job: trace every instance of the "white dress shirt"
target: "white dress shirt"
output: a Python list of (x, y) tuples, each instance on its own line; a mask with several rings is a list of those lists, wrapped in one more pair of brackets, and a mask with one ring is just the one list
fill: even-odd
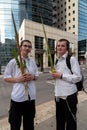
[(77, 60), (74, 56), (71, 56), (70, 60), (71, 66), (71, 67), (73, 74), (71, 72), (69, 68), (67, 67), (66, 60), (67, 53), (63, 55), (61, 59), (59, 58), (58, 57), (58, 61), (56, 65), (55, 64), (56, 71), (61, 72), (62, 74), (62, 79), (56, 79), (55, 88), (55, 96), (57, 96), (62, 97), (60, 96), (64, 97), (68, 97), (67, 96), (72, 94), (76, 92), (77, 92), (76, 84), (75, 83), (81, 80), (82, 76), (81, 75), (80, 68), (79, 64)]
[[(13, 89), (11, 95), (11, 99), (17, 102), (22, 102), (27, 100), (27, 97), (24, 85), (24, 83), (14, 83), (13, 85)], [(19, 69), (16, 63), (15, 59), (12, 59), (7, 65), (5, 70), (4, 77), (5, 78), (15, 77), (19, 77), (21, 74), (20, 67)], [(39, 76), (38, 70), (36, 65), (32, 58), (27, 58), (26, 60), (25, 58), (27, 68), (26, 66), (26, 73), (30, 73), (36, 76)], [(28, 92), (31, 100), (36, 99), (36, 94), (35, 81), (33, 80), (29, 81), (28, 82)]]

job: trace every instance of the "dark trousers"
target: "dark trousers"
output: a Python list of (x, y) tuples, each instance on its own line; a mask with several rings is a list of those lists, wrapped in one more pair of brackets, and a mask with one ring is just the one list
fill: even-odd
[(77, 98), (77, 93), (73, 94), (69, 96), (68, 96), (66, 100), (59, 98), (58, 102), (57, 100), (56, 103), (56, 130), (77, 130), (77, 122), (76, 118), (77, 106), (77, 101), (78, 103)]
[(9, 113), (9, 117), (10, 129), (13, 130), (20, 130), (22, 118), (23, 116), (23, 130), (34, 130), (34, 124), (35, 110), (35, 100), (28, 101), (22, 102), (15, 102), (11, 100), (11, 103)]

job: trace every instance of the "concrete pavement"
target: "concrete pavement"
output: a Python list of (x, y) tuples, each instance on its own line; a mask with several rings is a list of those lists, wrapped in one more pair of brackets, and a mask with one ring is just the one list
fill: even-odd
[[(55, 104), (53, 100), (48, 102), (47, 102), (40, 105), (36, 106), (36, 110), (35, 125), (35, 130), (50, 130), (48, 129), (52, 130), (56, 130), (56, 125), (55, 121), (56, 123), (55, 116)], [(78, 121), (78, 130), (87, 130), (87, 94), (83, 93), (85, 92), (80, 92), (78, 95), (78, 102), (79, 100), (78, 107), (77, 117)], [(8, 130), (10, 129), (9, 126), (7, 119), (7, 117), (6, 117), (0, 120), (0, 130)], [(22, 130), (22, 128), (20, 129)]]
[[(78, 130), (87, 130), (87, 94), (86, 94), (82, 92), (80, 92), (78, 96), (78, 101), (79, 101), (78, 105), (77, 118), (77, 122)], [(56, 123), (55, 114), (50, 118), (49, 118), (46, 120), (40, 123), (35, 126), (35, 130), (56, 130)], [(55, 111), (55, 108), (54, 109)]]

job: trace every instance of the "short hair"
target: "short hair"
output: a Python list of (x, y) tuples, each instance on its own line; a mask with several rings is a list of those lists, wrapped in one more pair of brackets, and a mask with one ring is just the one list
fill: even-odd
[(57, 43), (60, 42), (65, 41), (67, 46), (67, 50), (69, 51), (70, 42), (66, 39), (59, 39)]
[[(59, 39), (57, 43), (58, 45), (58, 42), (62, 42), (65, 41), (67, 46), (67, 51), (69, 52), (70, 50), (69, 46), (70, 48), (70, 43), (67, 39), (61, 38), (63, 39)], [(56, 48), (57, 50), (57, 45)]]
[(25, 41), (26, 42), (27, 42), (31, 44), (31, 41), (27, 40), (22, 40), (20, 44), (21, 47)]

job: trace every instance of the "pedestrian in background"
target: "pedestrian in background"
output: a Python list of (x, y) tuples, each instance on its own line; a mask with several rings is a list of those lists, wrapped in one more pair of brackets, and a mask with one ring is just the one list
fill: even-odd
[[(22, 117), (23, 117), (23, 130), (34, 130), (34, 126), (35, 108), (36, 91), (35, 84), (35, 80), (37, 80), (38, 76), (38, 70), (36, 64), (33, 59), (29, 56), (30, 51), (31, 53), (32, 46), (31, 42), (28, 40), (23, 40), (21, 43), (20, 48), (22, 59), (22, 61), (25, 61), (25, 66), (26, 64), (25, 71), (25, 72), (22, 76), (21, 72), (20, 68), (19, 68), (15, 59), (13, 59), (7, 64), (4, 75), (4, 79), (6, 82), (13, 83), (13, 89), (11, 95), (11, 100), (9, 113), (9, 117), (10, 129), (13, 130), (20, 130)], [(27, 97), (25, 88), (25, 84), (27, 81), (27, 85), (28, 97)]]
[(51, 73), (52, 77), (56, 80), (55, 87), (55, 94), (56, 110), (56, 130), (77, 130), (77, 118), (76, 120), (77, 105), (78, 101), (77, 96), (77, 91), (76, 82), (78, 82), (80, 81), (82, 77), (80, 71), (80, 67), (77, 59), (73, 56), (72, 55), (70, 59), (72, 74), (71, 72), (69, 68), (68, 68), (66, 63), (66, 59), (69, 54), (69, 41), (66, 39), (60, 39), (57, 43), (56, 49), (57, 57), (57, 62), (55, 66), (56, 71), (53, 73)]

